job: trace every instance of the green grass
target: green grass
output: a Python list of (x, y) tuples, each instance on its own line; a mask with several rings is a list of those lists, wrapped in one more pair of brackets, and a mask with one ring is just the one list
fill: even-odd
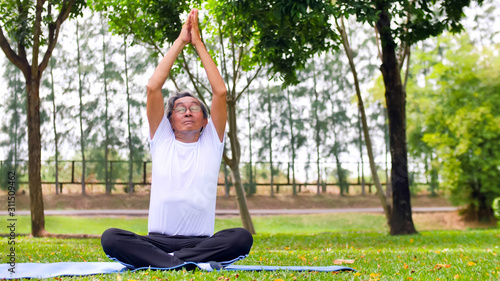
[[(383, 216), (376, 214), (364, 214), (346, 213), (344, 214), (329, 214), (286, 216), (275, 216), (253, 217), (253, 221), (257, 232), (274, 234), (281, 233), (313, 233), (333, 231), (356, 231), (360, 230), (367, 231), (387, 231), (387, 227)], [(46, 231), (53, 233), (82, 233), (99, 235), (108, 228), (113, 227), (125, 229), (141, 234), (147, 234), (147, 218), (114, 218), (80, 217), (46, 216)], [(239, 217), (234, 218), (216, 219), (215, 228), (217, 230), (241, 226), (241, 221)], [(16, 216), (17, 221), (16, 226), (16, 233), (30, 233), (31, 229), (30, 216)], [(7, 216), (0, 216), (0, 221), (7, 221)], [(0, 233), (7, 233), (7, 228), (0, 228)]]
[[(259, 234), (255, 236), (254, 246), (249, 257), (237, 264), (290, 265), (310, 265), (321, 266), (332, 265), (335, 259), (355, 260), (350, 266), (358, 271), (335, 274), (330, 273), (262, 272), (216, 272), (210, 273), (197, 271), (191, 272), (182, 271), (172, 272), (152, 271), (94, 276), (83, 278), (79, 277), (74, 280), (246, 280), (404, 280), (500, 280), (500, 229), (453, 231), (423, 231), (416, 235), (396, 236), (388, 236), (383, 217), (376, 215), (346, 214), (343, 215), (255, 217), (254, 222)], [(16, 241), (17, 262), (103, 261), (109, 261), (101, 249), (99, 239), (66, 239), (18, 237)], [(51, 232), (63, 233), (74, 227), (73, 233), (84, 233), (98, 234), (108, 227), (120, 227), (143, 233), (147, 230), (146, 219), (90, 218), (68, 218), (47, 216), (47, 230)], [(217, 229), (239, 225), (239, 218), (217, 220)], [(19, 225), (18, 233), (29, 231), (27, 219), (17, 217)], [(8, 252), (6, 238), (1, 238), (0, 249), (4, 254)], [(6, 223), (6, 217), (0, 218)], [(72, 278), (61, 278), (68, 281)]]

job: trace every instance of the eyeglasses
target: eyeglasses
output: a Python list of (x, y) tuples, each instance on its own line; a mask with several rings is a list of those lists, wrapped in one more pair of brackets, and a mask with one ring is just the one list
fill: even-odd
[[(178, 106), (172, 110), (178, 114), (182, 114), (186, 113), (187, 109), (185, 106)], [(199, 105), (191, 105), (189, 108), (189, 109), (192, 113), (196, 113), (201, 111), (201, 106)]]

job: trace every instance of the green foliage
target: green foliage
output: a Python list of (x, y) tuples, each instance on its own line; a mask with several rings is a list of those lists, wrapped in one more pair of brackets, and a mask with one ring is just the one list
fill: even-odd
[[(382, 8), (388, 10), (391, 16), (392, 26), (396, 26), (391, 31), (394, 38), (398, 38), (405, 42), (412, 44), (440, 34), (446, 30), (450, 30), (455, 33), (461, 31), (463, 27), (460, 21), (464, 15), (463, 11), (465, 7), (470, 6), (470, 1), (456, 0), (433, 1), (419, 0), (415, 1), (401, 0), (371, 1), (355, 0), (338, 0), (337, 11), (347, 16), (354, 14), (359, 22), (367, 22), (373, 26), (379, 17), (379, 13)], [(476, 0), (480, 5), (483, 0)], [(401, 21), (402, 17), (406, 20)]]
[(6, 190), (9, 186), (8, 181), (8, 172), (16, 172), (16, 178), (15, 185), (16, 191), (19, 187), (19, 181), (22, 169), (20, 160), (27, 155), (26, 147), (21, 144), (27, 142), (26, 127), (24, 119), (26, 115), (26, 105), (25, 84), (22, 80), (22, 72), (9, 62), (5, 67), (3, 77), (7, 79), (7, 95), (0, 106), (0, 110), (6, 113), (8, 117), (1, 123), (0, 132), (8, 137), (0, 141), (0, 146), (6, 153), (6, 159), (0, 163), (0, 189)]
[[(33, 1), (25, 1), (3, 0), (0, 3), (0, 22), (2, 23), (2, 27), (7, 34), (7, 37), (15, 39), (15, 41), (28, 48), (32, 47), (34, 35), (34, 30), (35, 14), (36, 10)], [(86, 0), (77, 0), (75, 1), (45, 1), (43, 8), (46, 14), (42, 15), (42, 20), (41, 25), (44, 26), (55, 25), (57, 18), (57, 14), (51, 14), (51, 12), (58, 12), (70, 2), (74, 2), (72, 9), (69, 15), (70, 19), (81, 15), (83, 8), (87, 6)], [(41, 46), (47, 45), (47, 38), (43, 37), (43, 32), (40, 40)]]
[(295, 84), (299, 82), (295, 71), (304, 68), (306, 63), (315, 53), (330, 50), (338, 45), (333, 41), (338, 40), (338, 36), (334, 31), (328, 21), (333, 14), (333, 8), (328, 1), (309, 0), (293, 1), (282, 0), (264, 1), (245, 0), (241, 1), (221, 1), (221, 5), (224, 9), (224, 13), (235, 15), (238, 19), (246, 19), (236, 21), (234, 28), (242, 35), (241, 44), (247, 44), (251, 41), (257, 42), (252, 50), (253, 54), (253, 59), (260, 63), (270, 65), (272, 73), (280, 75), (286, 85)]
[(451, 50), (446, 53), (444, 61), (434, 65), (430, 81), (433, 86), (425, 88), (428, 93), (428, 98), (430, 106), (426, 108), (425, 129), (422, 140), (435, 150), (442, 166), (441, 171), (445, 185), (451, 192), (451, 199), (457, 204), (469, 204), (475, 206), (476, 210), (489, 209), (494, 198), (500, 196), (500, 147), (496, 144), (500, 142), (500, 85), (496, 75), (500, 70), (500, 59), (497, 45), (495, 50), (476, 50), (470, 45), (467, 37), (463, 36), (459, 40), (457, 50)]
[(492, 204), (492, 208), (494, 212), (494, 216), (498, 219), (500, 220), (500, 197), (499, 197), (495, 199)]
[(183, 13), (187, 13), (192, 8), (199, 5), (200, 1), (194, 0), (173, 1), (171, 0), (149, 1), (123, 0), (118, 1), (112, 0), (89, 0), (89, 5), (93, 9), (104, 13), (109, 20), (110, 29), (114, 34), (125, 35), (133, 35), (133, 39), (135, 43), (142, 42), (154, 45), (161, 49), (166, 42), (174, 42), (180, 32), (183, 23), (180, 17)]

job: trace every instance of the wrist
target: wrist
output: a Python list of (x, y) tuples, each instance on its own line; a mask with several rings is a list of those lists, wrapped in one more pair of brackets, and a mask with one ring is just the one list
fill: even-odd
[(192, 45), (197, 49), (199, 47), (204, 47), (204, 43), (200, 40), (201, 41), (193, 42)]
[(187, 42), (179, 38), (178, 38), (174, 41), (174, 45), (178, 45), (179, 46), (184, 47), (190, 43), (188, 42)]

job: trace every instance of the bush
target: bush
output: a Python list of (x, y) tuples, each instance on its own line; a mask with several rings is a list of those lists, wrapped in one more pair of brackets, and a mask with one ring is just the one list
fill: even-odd
[(494, 214), (495, 217), (500, 220), (500, 197), (497, 197), (493, 202), (492, 207)]

